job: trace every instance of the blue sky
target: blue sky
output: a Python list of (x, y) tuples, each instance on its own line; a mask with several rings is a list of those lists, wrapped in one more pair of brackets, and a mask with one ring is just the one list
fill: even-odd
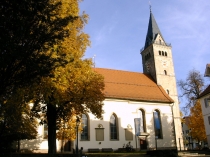
[[(138, 72), (143, 72), (140, 50), (144, 45), (146, 36), (150, 13), (149, 8), (149, 0), (85, 0), (79, 4), (81, 12), (84, 11), (89, 15), (89, 21), (85, 28), (85, 32), (90, 35), (91, 45), (86, 51), (85, 58), (92, 58), (95, 54), (95, 61), (96, 67), (122, 70)], [(176, 78), (178, 80), (186, 78), (189, 71), (193, 69), (199, 70), (203, 76), (206, 64), (210, 62), (210, 2), (209, 0), (157, 0), (150, 0), (152, 7), (152, 11), (161, 32), (166, 42), (172, 44), (172, 49)], [(210, 84), (210, 79), (204, 79)]]

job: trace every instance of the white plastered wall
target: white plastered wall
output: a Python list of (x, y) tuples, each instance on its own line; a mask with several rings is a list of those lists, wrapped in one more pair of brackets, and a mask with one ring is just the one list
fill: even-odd
[[(78, 143), (79, 148), (83, 147), (83, 150), (86, 151), (90, 148), (100, 148), (98, 149), (107, 148), (111, 148), (116, 151), (118, 148), (122, 148), (124, 144), (131, 142), (132, 147), (139, 149), (140, 145), (139, 146), (139, 142), (135, 137), (135, 133), (134, 118), (139, 118), (137, 112), (140, 108), (145, 111), (146, 125), (146, 129), (149, 134), (147, 139), (148, 143), (148, 148), (155, 148), (154, 122), (153, 117), (153, 111), (157, 108), (160, 112), (161, 116), (163, 139), (158, 139), (157, 143), (157, 147), (172, 147), (174, 143), (174, 136), (172, 136), (172, 120), (171, 107), (167, 104), (142, 102), (138, 102), (122, 100), (106, 99), (104, 102), (104, 106), (103, 108), (105, 113), (103, 115), (103, 120), (95, 119), (93, 115), (89, 114), (90, 122), (90, 141), (81, 141), (79, 135), (79, 145)], [(117, 115), (118, 119), (119, 136), (119, 140), (113, 141), (110, 140), (110, 135), (109, 126), (110, 116), (114, 113)], [(104, 141), (96, 141), (95, 128), (98, 128), (98, 124), (102, 124), (104, 129)], [(133, 129), (133, 141), (125, 141), (125, 130), (129, 124)]]

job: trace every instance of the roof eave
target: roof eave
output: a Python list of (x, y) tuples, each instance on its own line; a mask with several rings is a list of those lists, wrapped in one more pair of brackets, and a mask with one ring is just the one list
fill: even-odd
[(161, 103), (171, 103), (169, 104), (174, 103), (174, 101), (168, 100), (152, 99), (138, 98), (123, 97), (121, 97), (117, 96), (119, 97), (115, 96), (105, 96), (105, 98), (113, 99), (126, 100), (138, 101), (145, 102)]

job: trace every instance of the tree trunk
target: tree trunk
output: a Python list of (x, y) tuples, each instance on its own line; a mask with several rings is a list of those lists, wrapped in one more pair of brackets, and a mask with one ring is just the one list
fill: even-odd
[(56, 152), (56, 119), (57, 115), (56, 112), (56, 108), (55, 106), (51, 104), (47, 104), (47, 113), (48, 129), (48, 154), (55, 154)]
[(20, 140), (18, 138), (18, 145), (17, 152), (20, 152)]

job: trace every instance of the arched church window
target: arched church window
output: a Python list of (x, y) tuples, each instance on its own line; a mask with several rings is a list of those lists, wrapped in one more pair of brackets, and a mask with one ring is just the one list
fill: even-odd
[(117, 120), (117, 116), (114, 114), (112, 114), (110, 118), (110, 139), (113, 140), (117, 140), (118, 139), (118, 135)]
[(140, 119), (140, 132), (146, 132), (146, 125), (145, 112), (143, 109), (139, 109), (138, 111), (138, 115)]
[(153, 113), (154, 122), (154, 126), (155, 136), (156, 137), (159, 139), (163, 138), (162, 137), (162, 128), (161, 123), (160, 112), (157, 110), (156, 109)]
[(167, 52), (165, 52), (165, 56), (167, 56)]
[(162, 56), (164, 56), (164, 52), (162, 50)]
[(82, 125), (83, 129), (81, 135), (81, 140), (89, 140), (89, 126), (88, 128), (89, 124), (89, 119), (87, 115), (86, 114), (82, 114)]
[(167, 75), (167, 71), (165, 70), (164, 69), (164, 74)]
[(167, 88), (166, 92), (167, 90), (167, 94), (169, 94), (169, 90)]
[(161, 51), (159, 51), (159, 55), (161, 55)]

